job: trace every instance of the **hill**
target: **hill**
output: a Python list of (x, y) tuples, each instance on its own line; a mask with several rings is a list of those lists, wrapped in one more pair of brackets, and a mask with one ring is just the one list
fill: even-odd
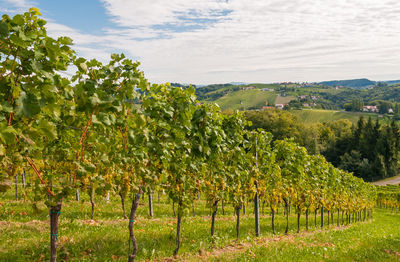
[[(196, 95), (200, 101), (210, 103), (217, 103), (223, 110), (230, 109), (237, 110), (260, 109), (266, 105), (274, 106), (275, 104), (290, 103), (290, 107), (299, 109), (304, 108), (336, 110), (350, 110), (357, 111), (362, 110), (362, 106), (359, 108), (351, 109), (347, 106), (357, 100), (359, 105), (376, 105), (379, 109), (379, 113), (384, 114), (392, 111), (400, 116), (400, 84), (387, 85), (387, 84), (380, 82), (369, 88), (356, 88), (356, 86), (361, 86), (367, 84), (376, 83), (367, 79), (360, 79), (358, 80), (351, 80), (329, 81), (319, 83), (283, 83), (269, 84), (255, 83), (242, 85), (226, 84), (216, 84), (196, 88)], [(354, 87), (332, 87), (325, 84), (340, 84)], [(395, 82), (396, 80), (390, 81)]]
[(331, 110), (320, 110), (314, 109), (312, 110), (291, 110), (290, 112), (296, 116), (301, 122), (306, 123), (329, 122), (338, 120), (343, 119), (347, 119), (353, 123), (356, 123), (359, 119), (360, 116), (364, 116), (366, 118), (371, 117), (374, 121), (378, 116), (378, 114), (370, 113), (354, 112), (350, 112)]
[(371, 86), (374, 86), (376, 83), (377, 82), (364, 78), (360, 79), (342, 80), (324, 81), (319, 83), (319, 84), (329, 86), (335, 87), (338, 86), (353, 88), (359, 89), (364, 88)]
[(261, 108), (269, 104), (273, 105), (277, 96), (276, 93), (269, 91), (263, 91), (259, 89), (254, 89), (250, 90), (241, 90), (230, 92), (221, 97), (216, 100), (210, 101), (219, 105), (222, 110), (230, 109), (235, 110), (241, 110), (256, 109)]

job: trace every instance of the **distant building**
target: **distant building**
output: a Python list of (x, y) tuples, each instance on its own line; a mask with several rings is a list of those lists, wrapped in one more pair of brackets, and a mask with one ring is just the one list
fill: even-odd
[(250, 90), (255, 88), (252, 86), (247, 86), (249, 87), (244, 87), (243, 90)]
[(377, 112), (379, 111), (377, 106), (376, 106), (366, 105), (368, 106), (363, 106), (363, 111), (366, 112)]

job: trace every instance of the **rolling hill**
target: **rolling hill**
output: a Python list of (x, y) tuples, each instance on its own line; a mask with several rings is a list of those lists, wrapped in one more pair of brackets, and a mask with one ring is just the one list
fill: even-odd
[(259, 109), (268, 104), (273, 105), (277, 96), (275, 92), (269, 91), (263, 91), (259, 89), (254, 89), (250, 90), (241, 90), (230, 92), (223, 96), (217, 99), (212, 101), (207, 101), (218, 104), (222, 110), (230, 109), (234, 110), (238, 110)]

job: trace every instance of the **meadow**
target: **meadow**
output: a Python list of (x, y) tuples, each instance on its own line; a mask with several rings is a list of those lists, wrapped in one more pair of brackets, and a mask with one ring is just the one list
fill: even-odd
[[(374, 113), (352, 112), (341, 111), (333, 110), (323, 110), (313, 109), (311, 110), (307, 109), (302, 110), (291, 110), (290, 112), (298, 117), (299, 121), (305, 123), (310, 124), (320, 122), (327, 122), (339, 120), (344, 119), (348, 119), (350, 122), (355, 123), (359, 120), (360, 116), (362, 116), (367, 119), (370, 117), (374, 120), (378, 118), (378, 114)], [(384, 122), (390, 122), (390, 119), (387, 119), (387, 117), (381, 117), (380, 120)]]
[[(327, 216), (325, 211), (325, 227), (321, 230), (319, 213), (316, 222), (311, 214), (309, 231), (305, 230), (304, 214), (302, 217), (300, 233), (296, 233), (296, 218), (294, 212), (289, 219), (290, 226), (289, 235), (284, 235), (285, 219), (282, 206), (278, 211), (276, 218), (276, 235), (272, 235), (270, 210), (265, 206), (260, 219), (261, 236), (255, 239), (253, 207), (250, 203), (247, 207), (246, 214), (241, 213), (240, 239), (236, 241), (235, 220), (233, 209), (229, 204), (224, 207), (225, 215), (219, 207), (216, 222), (216, 230), (214, 238), (210, 237), (210, 211), (202, 197), (194, 204), (194, 210), (189, 210), (183, 219), (182, 230), (182, 246), (179, 255), (172, 260), (179, 261), (322, 261), (398, 261), (400, 254), (400, 214), (381, 209), (376, 209), (372, 220), (343, 225), (340, 217), (338, 227), (335, 214), (333, 223), (327, 224)], [(129, 249), (128, 242), (128, 220), (124, 219), (118, 196), (111, 196), (109, 201), (102, 197), (96, 197), (96, 206), (94, 220), (90, 219), (90, 204), (87, 196), (83, 195), (81, 201), (76, 201), (72, 198), (64, 201), (60, 222), (58, 257), (60, 261), (126, 261)], [(0, 197), (0, 261), (49, 261), (49, 217), (48, 210), (42, 202), (34, 209), (28, 200), (13, 200), (12, 192)], [(141, 200), (136, 221), (134, 227), (139, 247), (137, 261), (170, 261), (176, 241), (176, 220), (174, 216), (172, 204), (166, 195), (154, 194), (154, 216), (150, 218), (147, 198)], [(129, 212), (129, 202), (127, 198), (127, 211)]]
[(252, 90), (242, 90), (228, 93), (224, 96), (212, 102), (219, 105), (222, 110), (228, 109), (237, 110), (243, 110), (253, 108), (261, 108), (269, 104), (273, 106), (277, 95), (272, 91), (263, 91), (259, 89), (254, 89)]

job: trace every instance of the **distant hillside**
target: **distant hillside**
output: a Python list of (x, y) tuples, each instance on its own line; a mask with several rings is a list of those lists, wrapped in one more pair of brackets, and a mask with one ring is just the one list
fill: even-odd
[(230, 92), (216, 100), (210, 102), (218, 104), (222, 110), (230, 109), (235, 110), (240, 110), (259, 109), (267, 105), (273, 105), (276, 98), (276, 93), (269, 91), (263, 91), (259, 89), (254, 89), (250, 90), (241, 90)]
[[(298, 117), (299, 121), (303, 123), (308, 123), (327, 122), (334, 121), (342, 119), (348, 119), (350, 122), (355, 123), (358, 121), (360, 116), (365, 116), (363, 117), (367, 118), (371, 117), (374, 121), (378, 116), (378, 114), (369, 113), (353, 112), (348, 112), (332, 110), (319, 110), (313, 109), (315, 110), (291, 110), (290, 112)], [(390, 121), (382, 118), (381, 120)]]
[(376, 82), (365, 78), (361, 78), (363, 79), (342, 80), (324, 81), (319, 83), (319, 84), (333, 87), (340, 86), (346, 87), (359, 89), (361, 88), (365, 88), (369, 86), (372, 86), (376, 84)]
[[(210, 85), (196, 88), (196, 94), (198, 99), (203, 102), (212, 103), (217, 103), (223, 109), (238, 109), (242, 110), (251, 109), (260, 109), (265, 105), (273, 106), (276, 104), (289, 103), (292, 108), (304, 108), (322, 109), (343, 110), (345, 104), (360, 100), (366, 105), (374, 105), (383, 106), (394, 109), (400, 107), (400, 84), (393, 84), (389, 85), (384, 82), (378, 82), (371, 88), (354, 87), (376, 82), (365, 79), (353, 80), (326, 81), (321, 84), (293, 83), (289, 85), (286, 83), (269, 84), (255, 83), (243, 85), (221, 84)], [(340, 85), (353, 85), (353, 87), (348, 87), (336, 88), (325, 84), (327, 83), (333, 85), (333, 83)], [(396, 80), (388, 81), (394, 83)]]
[(390, 85), (396, 84), (400, 83), (400, 80), (391, 80), (387, 81), (382, 81)]
[(231, 82), (228, 84), (235, 85), (245, 85), (248, 83), (242, 82)]
[(228, 93), (240, 90), (241, 88), (238, 86), (230, 84), (212, 84), (214, 85), (209, 85), (202, 87), (197, 88), (196, 91), (197, 98), (201, 101), (203, 100), (212, 101), (216, 100), (221, 97), (222, 97)]

